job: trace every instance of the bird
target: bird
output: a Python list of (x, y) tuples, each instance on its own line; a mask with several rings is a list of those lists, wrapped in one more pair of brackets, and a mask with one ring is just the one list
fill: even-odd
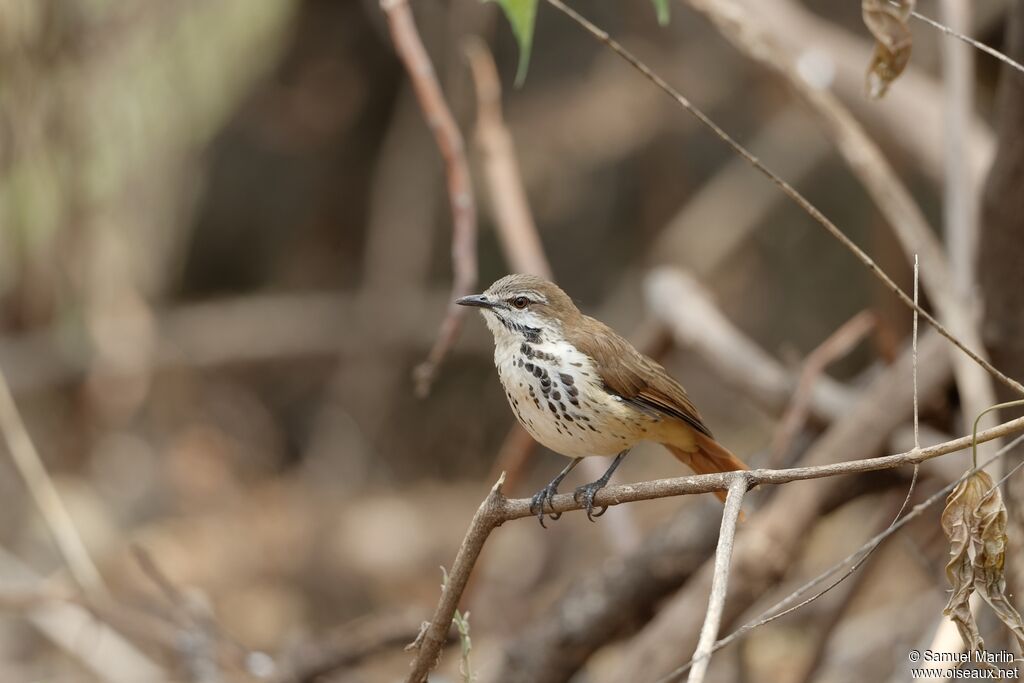
[[(697, 474), (750, 469), (716, 440), (684, 389), (660, 364), (643, 354), (606, 324), (581, 312), (571, 298), (558, 285), (532, 274), (510, 274), (496, 281), (482, 293), (458, 298), (456, 304), (479, 308), (494, 339), (494, 362), (508, 402), (518, 421), (537, 442), (572, 461), (531, 499), (530, 509), (544, 527), (545, 505), (550, 519), (559, 519), (551, 507), (561, 481), (586, 456), (615, 456), (607, 470), (598, 480), (577, 488), (573, 495), (592, 521), (606, 511), (606, 506), (594, 511), (594, 496), (606, 485), (623, 459), (639, 441), (658, 442)], [(725, 492), (715, 492), (719, 499), (725, 501)]]

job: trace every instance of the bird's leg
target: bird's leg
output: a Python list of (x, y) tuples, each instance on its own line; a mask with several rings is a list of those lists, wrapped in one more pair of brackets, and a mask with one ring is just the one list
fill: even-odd
[[(538, 516), (538, 519), (542, 527), (546, 527), (544, 523), (544, 506), (546, 502), (551, 509), (552, 505), (551, 500), (558, 493), (557, 488), (562, 481), (583, 458), (574, 458), (554, 479), (536, 494), (531, 498), (530, 511)], [(552, 520), (560, 519), (561, 513), (553, 513), (549, 515)]]
[(608, 469), (599, 479), (593, 482), (579, 487), (575, 490), (573, 495), (574, 499), (585, 507), (588, 519), (593, 522), (595, 517), (603, 515), (607, 511), (607, 506), (602, 507), (598, 512), (593, 513), (593, 503), (594, 497), (599, 490), (606, 486), (614, 472), (625, 457), (629, 453), (629, 449), (621, 452), (617, 455)]

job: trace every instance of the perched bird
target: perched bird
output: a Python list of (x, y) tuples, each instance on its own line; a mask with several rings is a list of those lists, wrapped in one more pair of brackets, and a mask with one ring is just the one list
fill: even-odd
[[(567, 294), (555, 284), (533, 275), (511, 274), (495, 282), (483, 294), (461, 297), (456, 304), (479, 307), (495, 341), (494, 361), (511, 408), (520, 423), (541, 445), (573, 459), (564, 470), (532, 498), (531, 510), (544, 525), (545, 505), (549, 507), (561, 481), (586, 455), (616, 456), (601, 479), (575, 489), (574, 498), (584, 506), (591, 521), (606, 510), (594, 511), (593, 499), (634, 445), (641, 441), (658, 442), (698, 474), (748, 469), (745, 464), (715, 440), (682, 386), (659, 364), (636, 350), (629, 342), (603, 323), (582, 313)], [(723, 502), (726, 494), (717, 492)]]

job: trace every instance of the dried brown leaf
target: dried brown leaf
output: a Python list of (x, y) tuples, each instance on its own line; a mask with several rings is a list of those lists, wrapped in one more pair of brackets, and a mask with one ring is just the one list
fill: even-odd
[(862, 16), (866, 25), (876, 39), (875, 46), (866, 76), (866, 85), (869, 96), (875, 99), (881, 98), (887, 91), (890, 85), (903, 71), (909, 62), (912, 48), (912, 38), (907, 22), (915, 4), (914, 0), (898, 0), (894, 3), (887, 0), (862, 0)]
[(1020, 615), (1007, 598), (1004, 571), (1005, 562), (1007, 511), (999, 490), (993, 483), (991, 476), (984, 472), (978, 472), (959, 484), (949, 496), (941, 518), (942, 528), (950, 542), (950, 558), (946, 566), (946, 572), (953, 590), (944, 612), (957, 626), (966, 647), (972, 650), (984, 650), (984, 644), (969, 606), (970, 595), (976, 591), (988, 604), (1024, 647), (1024, 625)]
[(1012, 605), (1005, 594), (1006, 586), (1004, 573), (1005, 553), (1007, 542), (1006, 528), (1007, 524), (1007, 511), (998, 487), (990, 486), (974, 512), (976, 529), (972, 540), (974, 547), (974, 580), (975, 588), (991, 607), (1000, 619), (1024, 647), (1024, 624), (1019, 613)]
[(956, 486), (949, 496), (941, 517), (941, 526), (950, 542), (950, 558), (946, 566), (946, 575), (954, 589), (943, 612), (955, 623), (967, 648), (971, 650), (984, 650), (984, 644), (969, 605), (970, 596), (975, 591), (974, 566), (970, 558), (973, 511), (988, 488), (979, 476), (985, 473), (979, 472)]

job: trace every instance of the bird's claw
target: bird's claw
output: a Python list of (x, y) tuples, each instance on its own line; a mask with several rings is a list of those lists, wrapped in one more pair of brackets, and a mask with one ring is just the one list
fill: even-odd
[(583, 506), (587, 514), (587, 518), (592, 522), (596, 522), (595, 518), (603, 515), (608, 510), (607, 506), (601, 506), (597, 512), (594, 512), (594, 498), (597, 492), (605, 486), (605, 482), (597, 481), (579, 487), (573, 492), (573, 497), (576, 502)]
[[(553, 509), (553, 504), (552, 500), (558, 492), (556, 483), (552, 482), (547, 485), (531, 498), (530, 511), (537, 516), (539, 522), (542, 527), (547, 528), (544, 522), (545, 514), (544, 507), (546, 502), (549, 509)], [(551, 512), (546, 515), (552, 520), (558, 520), (562, 514), (561, 512)]]

